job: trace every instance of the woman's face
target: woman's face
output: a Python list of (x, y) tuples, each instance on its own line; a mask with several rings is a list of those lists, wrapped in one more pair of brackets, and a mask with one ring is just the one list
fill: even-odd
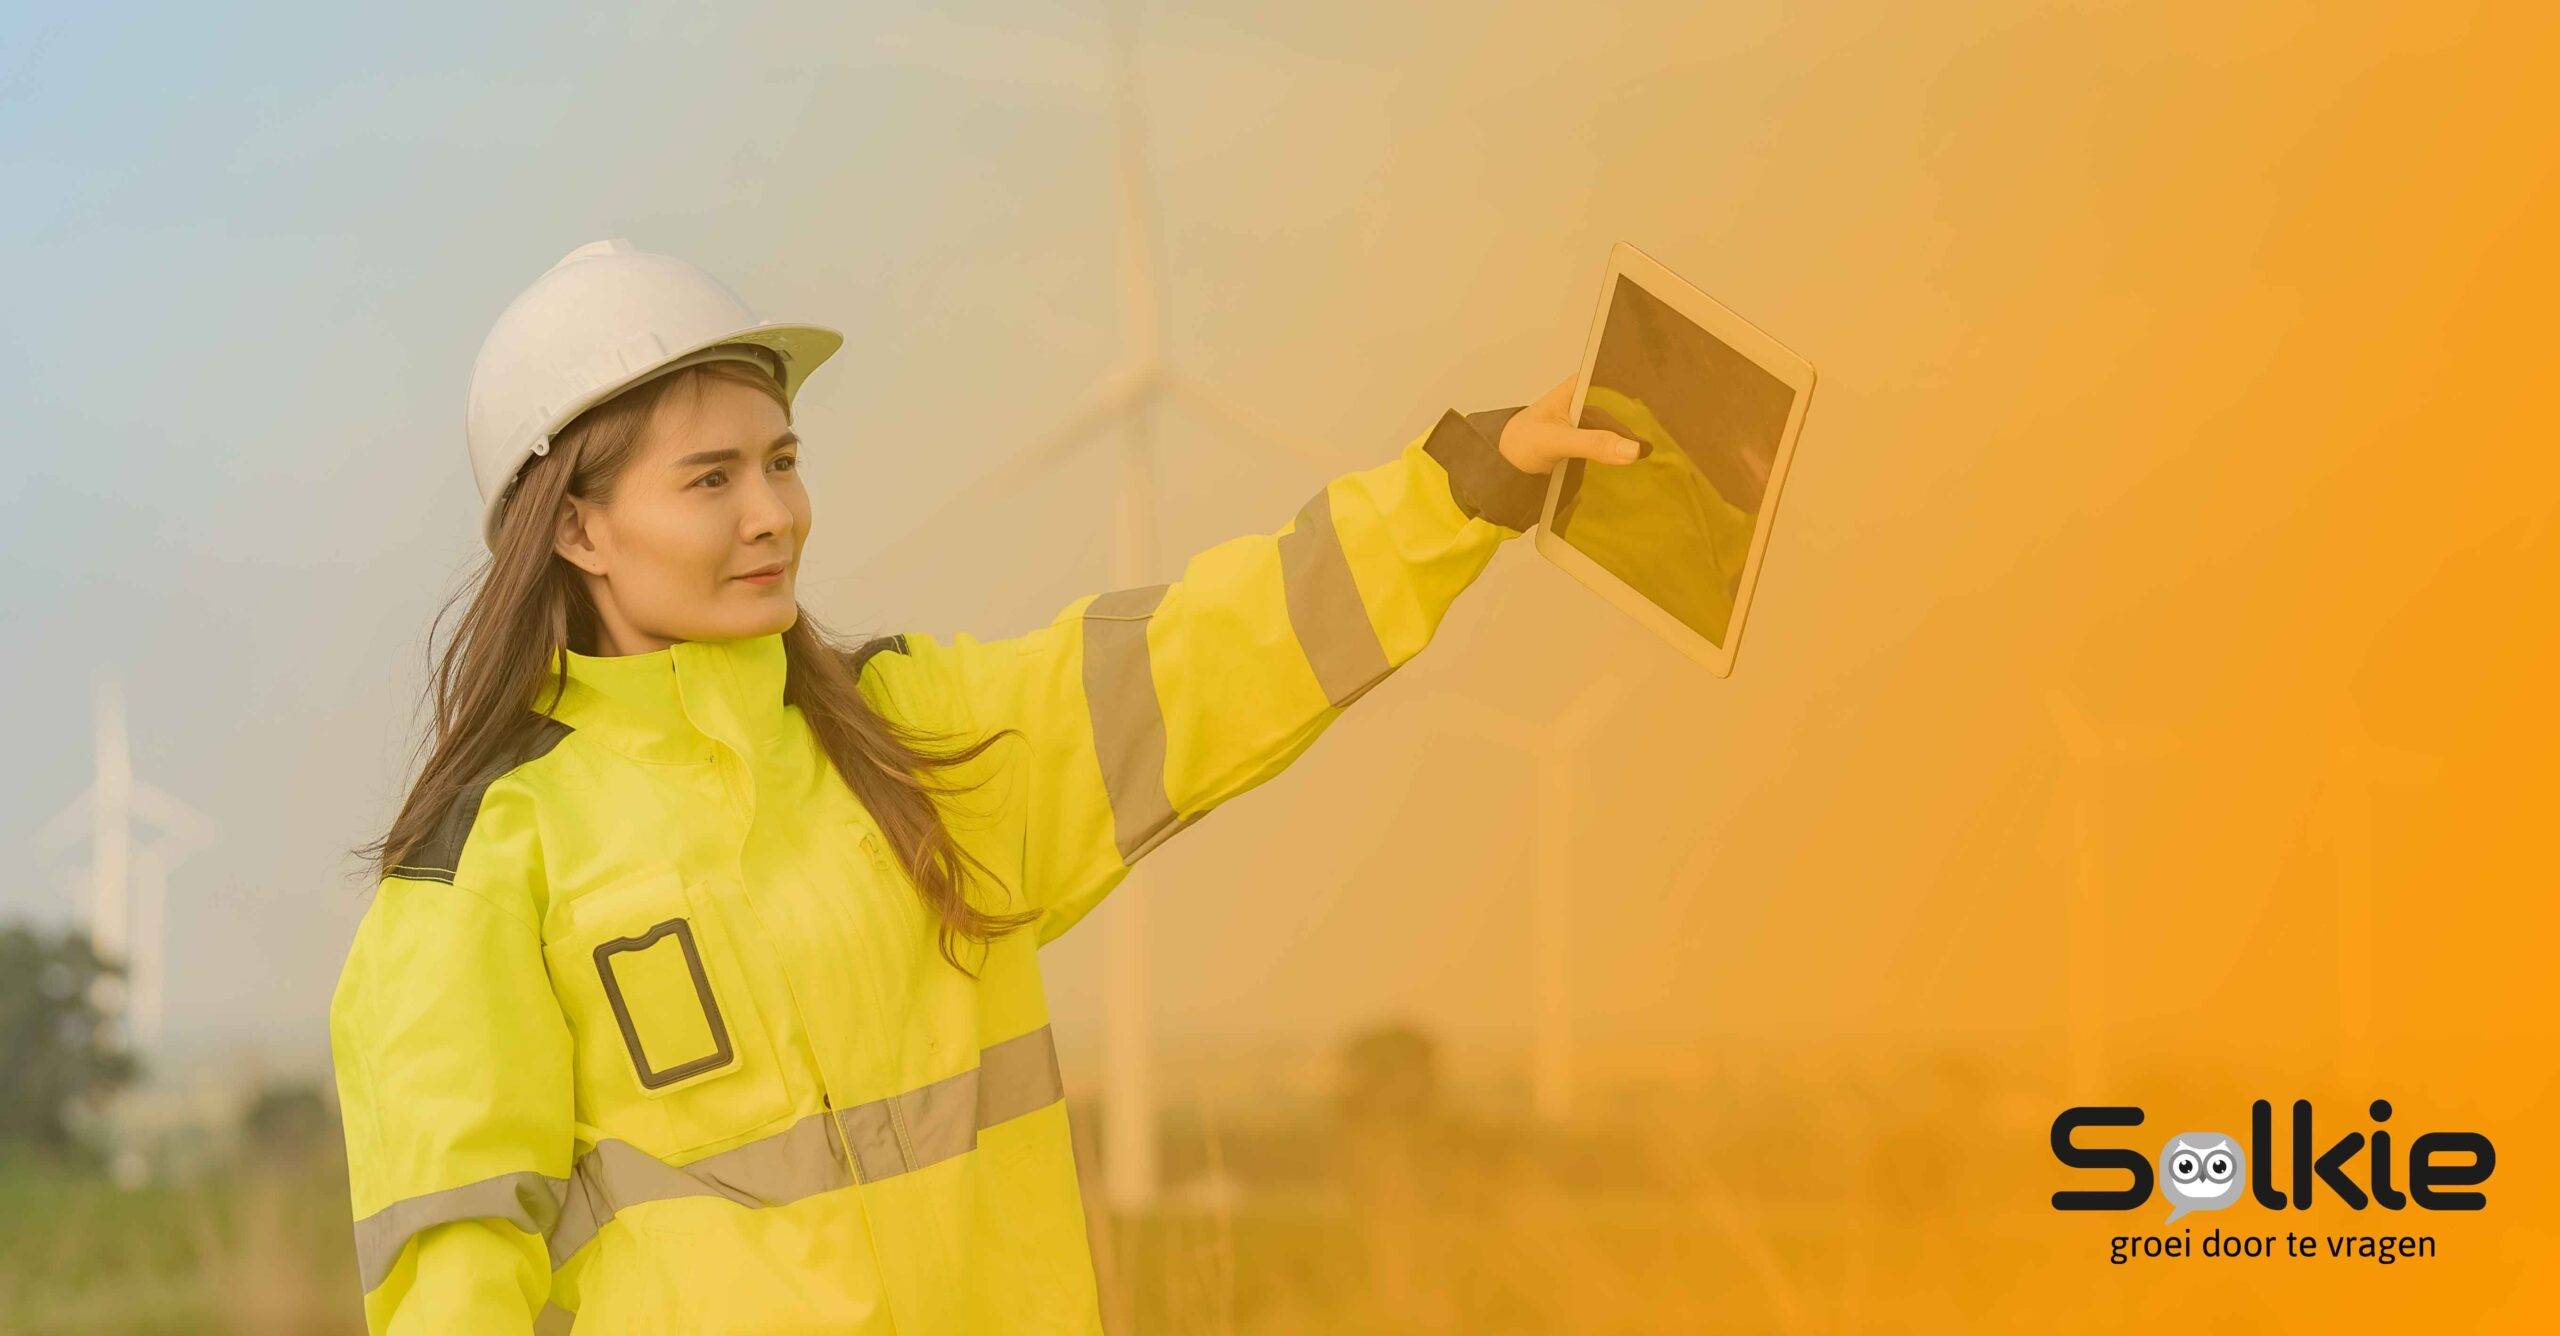
[[(603, 623), (604, 656), (649, 652), (680, 640), (731, 640), (785, 631), (797, 620), (796, 570), (811, 527), (811, 505), (798, 473), (799, 445), (779, 404), (750, 385), (698, 374), (664, 396), (605, 507), (570, 498), (555, 549), (582, 571)], [(778, 567), (779, 574), (766, 579), (741, 578)]]

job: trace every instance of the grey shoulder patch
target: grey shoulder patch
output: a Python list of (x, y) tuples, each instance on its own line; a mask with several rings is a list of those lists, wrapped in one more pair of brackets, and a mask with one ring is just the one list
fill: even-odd
[(387, 870), (386, 876), (453, 883), (465, 842), (475, 823), (487, 788), (504, 775), (548, 753), (574, 729), (546, 715), (540, 719), (516, 753), (483, 770), (451, 803), (430, 835), (408, 851), (403, 861)]
[(901, 633), (873, 637), (864, 641), (851, 651), (848, 657), (849, 666), (858, 679), (868, 659), (884, 651), (905, 654), (908, 649), (906, 636)]

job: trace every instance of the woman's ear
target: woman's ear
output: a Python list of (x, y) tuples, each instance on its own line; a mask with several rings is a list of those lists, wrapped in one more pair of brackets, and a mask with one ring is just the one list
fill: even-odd
[(576, 498), (563, 496), (555, 533), (555, 553), (590, 575), (602, 576), (606, 574), (606, 564), (588, 532), (588, 517), (583, 503)]

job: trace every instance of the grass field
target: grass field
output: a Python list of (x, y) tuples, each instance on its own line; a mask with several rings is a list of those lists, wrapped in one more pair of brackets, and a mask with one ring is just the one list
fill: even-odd
[[(1590, 1113), (1563, 1127), (1532, 1126), (1480, 1087), (1459, 1098), (1285, 1101), (1218, 1093), (1215, 1079), (1169, 1080), (1160, 1147), (1166, 1190), (1156, 1208), (1128, 1215), (1104, 1210), (1096, 1147), (1103, 1111), (1079, 1102), (1073, 1113), (1106, 1322), (1114, 1336), (1453, 1333), (2150, 1329), (2205, 1297), (2221, 1330), (2282, 1328), (2309, 1309), (2273, 1268), (2141, 1272), (2107, 1264), (2109, 1234), (2159, 1229), (2156, 1212), (2066, 1218), (2048, 1205), (2058, 1172), (2044, 1144), (2056, 1104), (2022, 1054), (1898, 1058), (1884, 1067), (1821, 1054), (1725, 1055), (1717, 1071), (1663, 1072), (1589, 1093)], [(16, 1333), (344, 1333), (360, 1331), (342, 1160), (334, 1140), (318, 1136), (219, 1165), (188, 1183), (123, 1190), (96, 1172), (0, 1160), (0, 1330)], [(2335, 1291), (2323, 1313), (2418, 1314), (2447, 1283), (2495, 1284), (2521, 1242), (2440, 1220), (2447, 1260), (2403, 1267), (2377, 1287), (2342, 1269), (2318, 1273)], [(1230, 1056), (1231, 1092), (1269, 1062)]]
[[(1761, 1099), (1746, 1103), (1709, 1089), (1604, 1102), (1611, 1116), (1559, 1130), (1455, 1112), (1432, 1102), (1349, 1117), (1307, 1104), (1277, 1116), (1265, 1105), (1213, 1118), (1205, 1101), (1176, 1097), (1167, 1106), (1162, 1157), (1168, 1191), (1157, 1209), (1127, 1216), (1102, 1210), (1094, 1140), (1102, 1114), (1081, 1104), (1074, 1112), (1106, 1319), (1115, 1333), (1619, 1332), (1857, 1327), (1861, 1304), (1911, 1285), (1964, 1284), (1962, 1258), (1930, 1256), (1925, 1235), (1885, 1242), (1893, 1217), (1922, 1213), (1943, 1186), (1928, 1163), (1890, 1164), (1894, 1147), (1834, 1137), (1812, 1092), (1788, 1098), (1759, 1073)], [(342, 1159), (332, 1138), (218, 1163), (189, 1182), (122, 1190), (98, 1172), (13, 1158), (0, 1167), (0, 1330), (34, 1333), (328, 1333), (360, 1331)]]

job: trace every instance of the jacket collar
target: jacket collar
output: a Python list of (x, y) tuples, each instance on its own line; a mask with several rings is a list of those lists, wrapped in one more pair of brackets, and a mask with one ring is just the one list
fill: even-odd
[(563, 648), (556, 652), (536, 704), (548, 702), (557, 682), (561, 699), (552, 712), (561, 722), (638, 760), (699, 763), (716, 759), (720, 745), (748, 757), (767, 750), (783, 737), (790, 716), (784, 700), (788, 666), (781, 632), (728, 641), (680, 641), (653, 652), (615, 656), (591, 656)]

